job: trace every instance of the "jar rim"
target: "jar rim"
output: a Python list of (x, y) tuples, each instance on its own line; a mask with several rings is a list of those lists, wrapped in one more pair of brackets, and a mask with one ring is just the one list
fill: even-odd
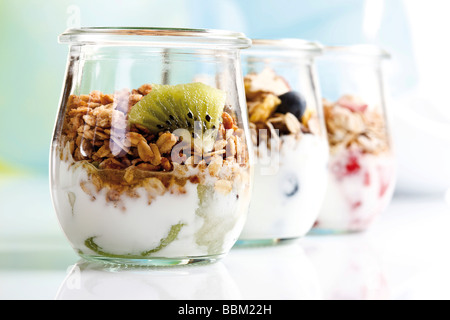
[(308, 52), (312, 54), (321, 54), (323, 51), (323, 46), (318, 42), (310, 41), (302, 39), (296, 38), (283, 38), (281, 39), (252, 39), (252, 47), (258, 49), (260, 48), (289, 50), (298, 51), (303, 51)]
[(93, 45), (97, 44), (112, 45), (158, 45), (170, 47), (207, 47), (237, 49), (244, 49), (250, 47), (252, 42), (241, 32), (213, 29), (166, 28), (152, 27), (81, 27), (67, 30), (58, 37), (59, 43), (65, 43), (75, 45)]
[(357, 44), (355, 45), (347, 45), (325, 46), (324, 49), (324, 53), (328, 53), (349, 54), (362, 56), (378, 58), (383, 59), (391, 59), (391, 54), (387, 51), (379, 46), (368, 44)]

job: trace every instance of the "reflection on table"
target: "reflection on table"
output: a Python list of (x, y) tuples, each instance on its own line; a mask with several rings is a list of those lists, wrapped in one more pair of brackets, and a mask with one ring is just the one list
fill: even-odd
[(325, 299), (332, 300), (371, 300), (390, 299), (389, 285), (379, 257), (376, 252), (365, 238), (363, 234), (359, 235), (347, 235), (327, 237), (328, 236), (314, 236), (306, 241), (304, 245), (307, 254), (317, 271), (320, 281), (320, 285)]
[(107, 299), (118, 300), (126, 299), (161, 300), (184, 300), (211, 299), (215, 300), (230, 299), (239, 299), (239, 292), (234, 281), (230, 276), (225, 266), (220, 262), (206, 266), (190, 266), (171, 268), (123, 268), (107, 267), (94, 263), (81, 261), (74, 265), (59, 290), (56, 299), (84, 299), (103, 300)]

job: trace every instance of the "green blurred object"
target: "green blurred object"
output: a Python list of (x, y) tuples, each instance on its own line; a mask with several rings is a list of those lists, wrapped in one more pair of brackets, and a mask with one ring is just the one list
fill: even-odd
[[(33, 172), (48, 174), (48, 166), (49, 148), (63, 84), (68, 50), (67, 46), (58, 44), (56, 37), (70, 27), (89, 26), (189, 26), (184, 0), (174, 0), (169, 2), (160, 0), (149, 1), (145, 0), (99, 0), (95, 1), (85, 0), (0, 0), (0, 128), (0, 161), (11, 167), (24, 168)], [(179, 9), (168, 16), (163, 13), (173, 6)]]
[(1, 0), (0, 5), (0, 70), (0, 86), (1, 90), (0, 99), (0, 161), (11, 167), (27, 168), (43, 173), (47, 173), (49, 147), (64, 74), (66, 55), (66, 48), (59, 46), (57, 42), (57, 35), (65, 28), (66, 20), (65, 12), (67, 6), (64, 1), (52, 2), (52, 5), (43, 5), (42, 1), (32, 0)]
[[(7, 175), (12, 175), (20, 173), (20, 171), (19, 170), (0, 161), (0, 177)], [(1, 181), (0, 184), (1, 186)]]

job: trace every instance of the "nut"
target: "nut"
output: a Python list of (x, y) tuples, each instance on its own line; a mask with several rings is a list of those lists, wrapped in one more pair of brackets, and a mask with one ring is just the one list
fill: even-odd
[(143, 95), (139, 94), (131, 94), (129, 97), (129, 107), (133, 106), (140, 101), (143, 97)]
[(226, 147), (227, 143), (227, 141), (225, 140), (219, 140), (215, 142), (213, 150), (217, 151), (221, 151), (222, 150)]
[(140, 140), (137, 146), (139, 157), (145, 162), (150, 162), (154, 159), (155, 155), (151, 148), (144, 140)]
[(236, 147), (236, 143), (235, 142), (234, 137), (232, 137), (227, 140), (226, 155), (228, 157), (233, 157), (235, 156), (237, 151)]
[(173, 170), (173, 167), (171, 163), (168, 159), (163, 157), (162, 159), (161, 157), (161, 165), (164, 170), (164, 171), (169, 172)]
[(125, 170), (124, 179), (127, 183), (131, 184), (132, 183), (134, 178), (134, 174), (135, 168), (131, 166)]
[(142, 142), (146, 142), (146, 140), (141, 134), (134, 132), (128, 132), (126, 136), (128, 140), (129, 140), (132, 147), (134, 147), (138, 146), (139, 142), (144, 141)]
[(161, 160), (162, 160), (160, 151), (157, 145), (155, 144), (150, 144), (151, 151), (153, 152), (154, 156), (152, 160), (150, 161), (151, 163), (152, 164), (157, 166), (161, 164)]
[(96, 156), (100, 158), (104, 158), (109, 157), (112, 155), (109, 147), (109, 143), (108, 140), (106, 144), (105, 142), (102, 147), (96, 152)]
[[(88, 95), (78, 96), (71, 95), (68, 99), (65, 118), (62, 130), (60, 159), (67, 161), (75, 161), (77, 165), (85, 167), (89, 174), (89, 180), (81, 183), (83, 190), (94, 199), (102, 189), (105, 189), (106, 200), (112, 202), (115, 207), (125, 209), (121, 196), (136, 198), (142, 197), (137, 188), (147, 188), (149, 203), (157, 196), (169, 192), (176, 194), (186, 194), (186, 181), (196, 184), (203, 182), (208, 174), (212, 177), (227, 176), (227, 180), (221, 180), (216, 183), (217, 190), (225, 194), (231, 192), (234, 178), (238, 179), (239, 172), (236, 159), (240, 157), (241, 150), (246, 151), (244, 130), (237, 127), (233, 114), (225, 109), (217, 136), (211, 143), (211, 148), (197, 152), (191, 143), (180, 143), (180, 151), (186, 152), (179, 163), (175, 163), (170, 154), (181, 140), (169, 131), (158, 135), (137, 124), (128, 125), (127, 114), (131, 105), (136, 103), (152, 90), (151, 85), (145, 85), (137, 90), (122, 90), (110, 95), (95, 91)], [(193, 156), (187, 159), (187, 154)], [(226, 166), (229, 170), (222, 170)], [(224, 154), (228, 151), (229, 155)]]
[(162, 154), (166, 154), (171, 152), (172, 148), (174, 147), (178, 140), (176, 136), (168, 132), (166, 132), (161, 135), (157, 141), (156, 144)]
[(232, 129), (234, 124), (234, 121), (232, 117), (226, 112), (225, 111), (222, 115), (223, 123), (225, 129), (228, 130)]
[(100, 102), (103, 106), (104, 105), (110, 104), (114, 102), (114, 99), (112, 95), (106, 94), (102, 94), (100, 98)]
[(286, 126), (290, 133), (295, 134), (299, 134), (297, 133), (301, 132), (301, 124), (297, 117), (291, 113), (287, 113), (285, 116), (285, 122)]
[(138, 90), (139, 93), (145, 96), (145, 95), (149, 94), (152, 90), (152, 86), (149, 84), (145, 84), (141, 86)]

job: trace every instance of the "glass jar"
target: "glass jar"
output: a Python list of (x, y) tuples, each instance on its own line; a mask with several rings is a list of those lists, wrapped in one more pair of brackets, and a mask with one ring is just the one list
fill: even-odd
[(328, 146), (321, 105), (321, 99), (316, 75), (315, 58), (323, 51), (318, 44), (298, 39), (285, 39), (281, 40), (254, 40), (252, 48), (243, 52), (243, 67), (245, 76), (244, 80), (252, 139), (255, 151), (255, 170), (254, 189), (247, 222), (239, 239), (238, 245), (270, 245), (304, 236), (312, 227), (317, 218), (324, 197), (327, 173)]
[(239, 51), (252, 43), (243, 34), (211, 30), (171, 29), (86, 28), (66, 31), (58, 40), (70, 46), (67, 74), (51, 150), (51, 189), (53, 201), (61, 226), (74, 249), (85, 259), (132, 265), (174, 265), (217, 260), (231, 249), (243, 228), (250, 200), (251, 174), (248, 121), (245, 109), (245, 100)]
[(324, 100), (324, 112), (330, 147), (329, 179), (326, 199), (319, 218), (315, 226), (314, 232), (326, 233), (355, 232), (366, 230), (372, 223), (386, 208), (392, 198), (395, 182), (395, 162), (391, 139), (383, 78), (383, 61), (390, 56), (378, 47), (362, 45), (343, 47), (329, 47), (318, 61), (319, 71)]

